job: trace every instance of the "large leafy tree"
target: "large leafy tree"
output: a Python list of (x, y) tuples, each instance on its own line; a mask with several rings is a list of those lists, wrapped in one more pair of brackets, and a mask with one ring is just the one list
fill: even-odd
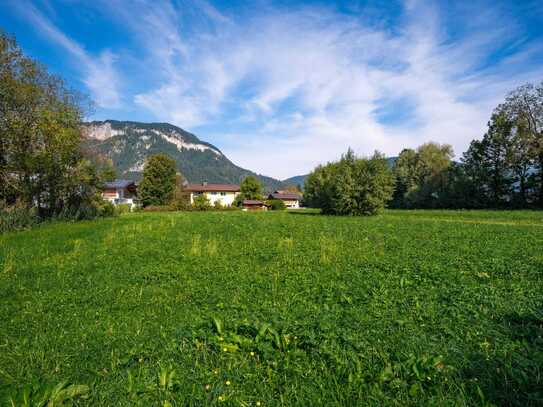
[(164, 154), (158, 154), (148, 157), (144, 165), (143, 176), (139, 188), (139, 198), (143, 206), (156, 205), (166, 205), (170, 203), (174, 197), (174, 193), (176, 188), (176, 163), (172, 158)]
[(67, 88), (61, 79), (49, 74), (44, 67), (24, 56), (14, 39), (0, 31), (0, 200), (12, 203), (17, 200), (29, 206), (36, 206), (43, 217), (71, 214), (78, 217), (83, 212), (87, 213), (97, 200), (99, 183), (95, 171), (83, 155), (80, 125), (83, 113), (84, 100), (81, 96)]
[(381, 211), (392, 197), (394, 186), (394, 178), (385, 158), (377, 152), (369, 159), (356, 157), (351, 149), (338, 160), (340, 161), (317, 167), (307, 178), (304, 187), (304, 200), (308, 206), (321, 208), (323, 213), (341, 215), (372, 215)]
[(416, 150), (408, 149), (403, 150), (396, 161), (393, 170), (396, 180), (397, 185), (394, 196), (394, 206), (399, 207), (436, 207), (443, 206), (443, 193), (446, 187), (448, 181), (447, 177), (448, 171), (452, 163), (453, 151), (451, 145), (430, 142), (419, 146)]
[(510, 166), (512, 155), (513, 140), (512, 133), (512, 122), (503, 114), (495, 113), (492, 117), (488, 125), (488, 130), (482, 140), (474, 140), (463, 156), (464, 163), (472, 177), (474, 182), (478, 185), (483, 201), (487, 201), (487, 206), (503, 206), (509, 201), (512, 193), (513, 179), (513, 175)]
[[(521, 167), (529, 165), (525, 160), (533, 160), (536, 182), (536, 194), (539, 207), (543, 208), (543, 81), (539, 85), (527, 84), (520, 87), (515, 90), (508, 95), (505, 102), (497, 108), (498, 110), (509, 117), (510, 122), (515, 126), (516, 132), (522, 139), (521, 143), (523, 150)], [(520, 168), (517, 161), (515, 167), (517, 170)], [(526, 194), (526, 191), (521, 191), (521, 194)], [(523, 176), (519, 181), (523, 180)]]
[(244, 200), (259, 200), (263, 199), (262, 185), (256, 177), (252, 176), (248, 176), (243, 179), (240, 185), (240, 192), (236, 198), (236, 204), (238, 204)]

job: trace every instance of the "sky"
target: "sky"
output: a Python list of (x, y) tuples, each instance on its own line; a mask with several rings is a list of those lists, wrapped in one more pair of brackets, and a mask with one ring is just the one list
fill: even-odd
[(404, 148), (414, 148), (428, 141), (451, 144), (458, 159), (473, 139), (482, 137), (493, 109), (515, 88), (526, 83), (543, 81), (543, 1), (522, 0), (510, 1), (489, 0), (451, 1), (413, 0), (336, 1), (296, 1), (126, 0), (4, 0), (0, 2), (0, 28), (14, 36), (26, 54), (46, 65), (49, 71), (62, 77), (70, 86), (90, 96), (95, 104), (87, 120), (109, 119), (172, 123), (219, 147), (234, 163), (262, 174), (282, 179), (311, 171), (318, 164), (338, 159), (350, 146), (360, 156), (370, 155), (376, 150), (393, 157)]

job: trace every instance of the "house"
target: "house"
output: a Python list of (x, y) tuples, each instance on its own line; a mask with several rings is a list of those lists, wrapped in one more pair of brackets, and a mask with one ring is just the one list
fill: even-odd
[(193, 204), (195, 196), (204, 195), (209, 200), (211, 205), (213, 205), (218, 201), (224, 206), (230, 206), (233, 204), (236, 197), (240, 192), (240, 186), (232, 184), (209, 184), (206, 182), (199, 184), (187, 184), (184, 188), (185, 191), (190, 192), (190, 203)]
[(268, 209), (266, 204), (264, 202), (257, 200), (245, 200), (242, 202), (242, 206), (243, 210), (247, 211), (266, 210)]
[(129, 204), (132, 208), (135, 204), (135, 201), (137, 197), (137, 187), (134, 181), (126, 180), (113, 180), (115, 181), (105, 183), (104, 188), (102, 194), (103, 199), (111, 202), (115, 205), (122, 204)]
[(287, 209), (296, 209), (300, 208), (301, 194), (293, 192), (285, 191), (275, 191), (269, 195), (268, 199), (274, 199), (283, 201)]

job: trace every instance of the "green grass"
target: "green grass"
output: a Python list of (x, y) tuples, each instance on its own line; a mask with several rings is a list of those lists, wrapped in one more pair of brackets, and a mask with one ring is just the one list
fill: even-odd
[(543, 213), (484, 211), (390, 211), (373, 218), (328, 217), (310, 213), (139, 213), (112, 219), (75, 223), (53, 223), (29, 231), (0, 235), (0, 400), (20, 405), (36, 403), (39, 399), (83, 405), (171, 405), (296, 406), (371, 405), (542, 405), (543, 399)]

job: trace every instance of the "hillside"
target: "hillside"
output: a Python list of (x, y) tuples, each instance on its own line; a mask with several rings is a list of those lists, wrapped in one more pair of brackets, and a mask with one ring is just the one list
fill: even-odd
[(306, 178), (308, 174), (304, 175), (294, 176), (281, 181), (286, 185), (292, 185), (299, 186), (303, 188), (304, 183)]
[(173, 125), (166, 123), (148, 123), (125, 121), (106, 120), (89, 122), (84, 124), (84, 134), (91, 149), (97, 153), (112, 160), (121, 177), (136, 180), (141, 177), (145, 160), (150, 154), (165, 153), (175, 159), (179, 171), (192, 183), (207, 181), (213, 183), (240, 183), (243, 178), (249, 175), (253, 175), (259, 178), (267, 191), (277, 189), (284, 185), (281, 181), (255, 173), (235, 165), (216, 147), (211, 144), (201, 140), (193, 134)]

